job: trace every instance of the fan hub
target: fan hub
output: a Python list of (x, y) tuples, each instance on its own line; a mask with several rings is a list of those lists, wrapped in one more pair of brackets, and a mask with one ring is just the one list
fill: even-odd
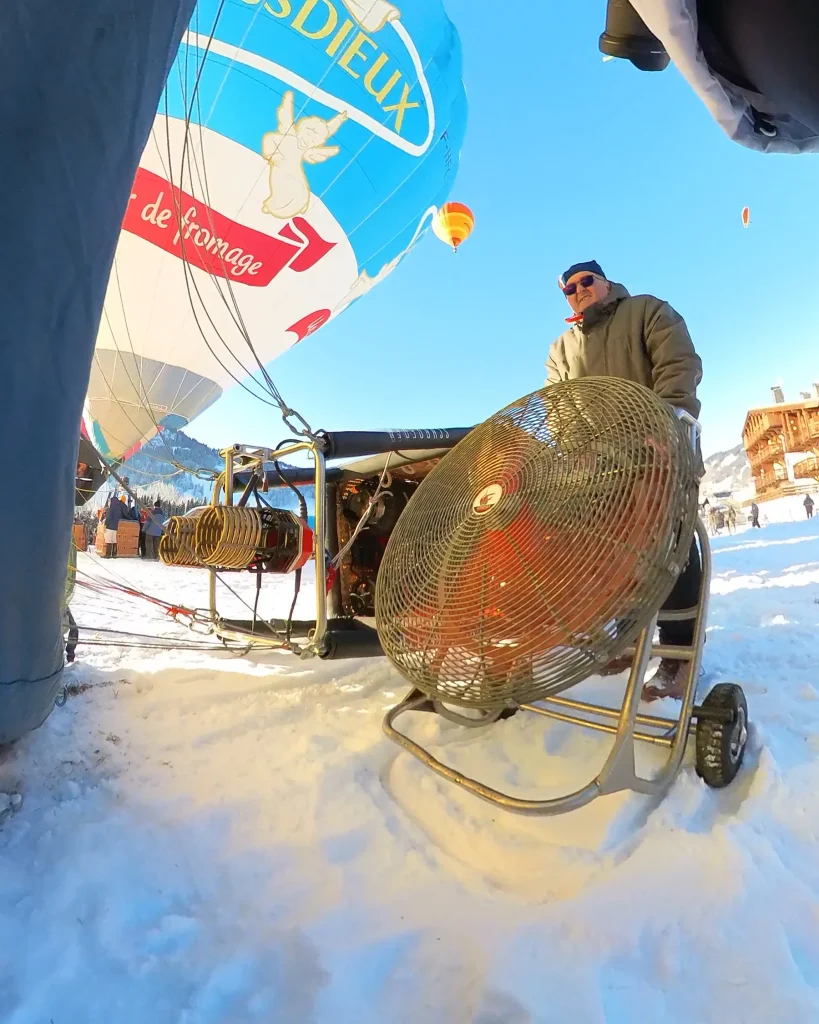
[(503, 499), (504, 493), (502, 485), (498, 483), (492, 483), (481, 489), (475, 497), (472, 504), (472, 511), (479, 516), (483, 516), (493, 511)]

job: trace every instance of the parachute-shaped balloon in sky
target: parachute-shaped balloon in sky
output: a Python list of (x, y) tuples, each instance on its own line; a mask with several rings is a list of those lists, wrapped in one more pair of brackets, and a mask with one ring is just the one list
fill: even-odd
[(108, 458), (125, 457), (164, 426), (181, 428), (238, 381), (265, 396), (248, 375), (326, 323), (391, 273), (435, 216), (454, 182), (466, 120), (459, 39), (439, 0), (406, 0), (399, 6), (379, 0), (200, 0), (183, 40), (131, 192), (105, 302), (84, 412), (84, 425), (95, 446)]
[(474, 228), (474, 216), (470, 208), (459, 202), (447, 202), (442, 206), (433, 220), (433, 231), (439, 239), (449, 244), (456, 250), (460, 244), (468, 238)]
[(750, 211), (748, 206), (744, 206), (742, 210), (741, 216), (743, 227), (747, 228), (749, 224), (750, 216)]

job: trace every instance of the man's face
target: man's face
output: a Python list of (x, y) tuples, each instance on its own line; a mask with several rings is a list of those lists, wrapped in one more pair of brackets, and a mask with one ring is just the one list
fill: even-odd
[(567, 299), (574, 313), (581, 313), (589, 306), (605, 297), (610, 289), (610, 284), (607, 280), (587, 271), (582, 271), (573, 275), (564, 285), (563, 289)]

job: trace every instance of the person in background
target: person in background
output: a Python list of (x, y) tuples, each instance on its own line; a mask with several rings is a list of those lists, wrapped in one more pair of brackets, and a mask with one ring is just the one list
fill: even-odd
[(140, 508), (139, 513), (140, 530), (139, 539), (139, 555), (142, 559), (146, 557), (146, 541), (145, 524), (148, 517), (148, 511), (144, 508)]
[(752, 528), (760, 528), (759, 517), (759, 510), (758, 505), (754, 502), (752, 502), (750, 507), (751, 521)]
[(814, 504), (813, 500), (808, 493), (805, 498), (803, 503), (806, 511), (806, 516), (809, 520), (813, 515)]
[(154, 560), (159, 559), (159, 544), (167, 517), (162, 509), (160, 500), (158, 498), (154, 503), (153, 509), (148, 514), (145, 523), (144, 530), (146, 537), (148, 554), (148, 558)]
[(105, 515), (105, 542), (106, 548), (104, 558), (117, 558), (117, 529), (121, 521), (131, 519), (124, 497), (113, 492), (110, 499)]
[[(683, 318), (667, 302), (647, 294), (631, 296), (624, 286), (608, 279), (597, 261), (571, 264), (558, 281), (572, 311), (568, 327), (552, 345), (546, 362), (547, 386), (562, 381), (593, 376), (608, 376), (634, 381), (652, 390), (657, 396), (676, 409), (683, 409), (696, 419), (701, 409), (696, 390), (702, 378), (702, 366)], [(679, 611), (697, 604), (702, 573), (699, 549), (693, 540), (687, 565), (662, 608)], [(664, 658), (650, 684), (643, 688), (643, 698), (648, 701), (667, 696), (682, 699), (687, 663), (676, 659)], [(694, 641), (694, 620), (664, 623), (660, 627), (660, 644), (689, 647)]]

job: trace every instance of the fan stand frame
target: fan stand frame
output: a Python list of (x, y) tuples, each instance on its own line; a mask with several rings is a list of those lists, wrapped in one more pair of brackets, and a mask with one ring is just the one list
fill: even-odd
[[(712, 566), (712, 560), (707, 531), (698, 517), (694, 527), (702, 558), (702, 572), (697, 604), (689, 609), (656, 612), (634, 645), (623, 652), (634, 657), (620, 710), (597, 704), (555, 696), (520, 705), (520, 709), (552, 719), (614, 735), (614, 744), (600, 773), (581, 789), (563, 796), (540, 800), (524, 799), (501, 792), (446, 765), (394, 726), (398, 717), (410, 711), (433, 711), (448, 720), (472, 728), (486, 727), (497, 721), (504, 709), (489, 710), (479, 718), (469, 718), (426, 696), (416, 697), (417, 689), (388, 712), (383, 721), (383, 730), (388, 737), (440, 776), (494, 805), (515, 813), (533, 816), (555, 815), (583, 807), (600, 796), (628, 790), (661, 798), (672, 784), (681, 767), (693, 721), (708, 718), (731, 722), (731, 712), (694, 706), (705, 638)], [(638, 713), (644, 677), (651, 655), (686, 661), (688, 668), (678, 719)], [(634, 744), (638, 741), (669, 747), (668, 760), (653, 778), (644, 778), (636, 773)], [(684, 621), (692, 619), (694, 623), (694, 642), (689, 648), (652, 643), (657, 622)]]

